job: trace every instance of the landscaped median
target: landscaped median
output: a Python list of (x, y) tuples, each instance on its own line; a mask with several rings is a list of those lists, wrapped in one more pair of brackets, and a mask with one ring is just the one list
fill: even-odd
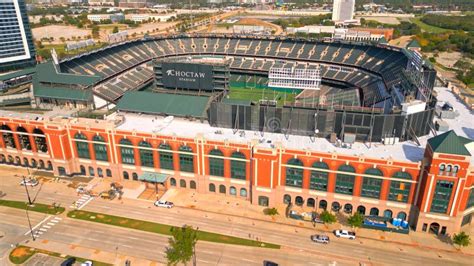
[[(35, 254), (39, 253), (44, 254), (50, 256), (67, 259), (68, 258), (73, 256), (65, 255), (63, 255), (59, 253), (49, 251), (25, 246), (19, 246), (14, 249), (13, 249), (9, 255), (9, 257), (10, 261), (14, 264), (22, 264), (24, 263)], [(94, 266), (112, 266), (112, 264), (105, 263), (97, 261), (91, 260), (89, 261), (92, 261)], [(88, 259), (81, 258), (79, 257), (75, 257), (77, 262), (84, 262), (88, 260)]]
[[(110, 215), (79, 210), (75, 210), (68, 212), (67, 216), (71, 218), (100, 223), (117, 226), (166, 235), (171, 235), (170, 229), (171, 231), (172, 226), (153, 222), (145, 221)], [(280, 245), (268, 243), (247, 239), (230, 236), (214, 233), (202, 231), (198, 231), (198, 240), (218, 243), (238, 245), (279, 249)]]
[(55, 206), (39, 203), (35, 203), (29, 206), (27, 202), (20, 201), (6, 200), (1, 200), (0, 198), (0, 206), (2, 206), (20, 209), (27, 209), (27, 207), (29, 211), (41, 212), (42, 213), (50, 214), (54, 215), (63, 213), (66, 209), (63, 207)]

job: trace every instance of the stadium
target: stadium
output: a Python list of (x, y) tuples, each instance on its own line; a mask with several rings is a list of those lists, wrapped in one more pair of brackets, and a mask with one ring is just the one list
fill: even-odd
[[(473, 140), (471, 132), (451, 116), (469, 120), (469, 111), (446, 89), (435, 88), (436, 70), (414, 49), (396, 48), (383, 43), (355, 43), (255, 36), (213, 35), (179, 35), (147, 38), (119, 43), (73, 57), (59, 60), (53, 53), (53, 60), (22, 71), (1, 77), (4, 86), (32, 82), (32, 98), (25, 99), (39, 112), (0, 111), (0, 163), (40, 169), (67, 178), (73, 176), (95, 177), (125, 182), (142, 182), (153, 187), (159, 185), (162, 192), (187, 190), (238, 198), (263, 207), (285, 205), (303, 209), (326, 209), (347, 214), (356, 212), (386, 220), (397, 218), (404, 222), (397, 232), (417, 231), (450, 234), (471, 223), (474, 210)], [(103, 117), (87, 118), (77, 114), (77, 110), (103, 111)], [(438, 125), (448, 125), (451, 131), (441, 130)], [(440, 107), (437, 97), (448, 104)]]

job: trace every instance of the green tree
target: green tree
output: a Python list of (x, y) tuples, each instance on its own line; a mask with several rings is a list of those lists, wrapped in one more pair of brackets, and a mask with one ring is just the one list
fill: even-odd
[(277, 215), (279, 214), (277, 209), (275, 208), (267, 208), (265, 209), (264, 210), (264, 214), (267, 215), (272, 216)]
[(186, 264), (193, 259), (193, 264), (196, 265), (195, 258), (195, 246), (198, 240), (197, 235), (197, 231), (190, 226), (185, 226), (181, 227), (172, 227), (171, 230), (172, 237), (168, 239), (170, 247), (166, 251), (166, 257), (168, 261), (168, 265), (176, 265), (179, 263)]
[(363, 215), (358, 212), (356, 212), (356, 213), (348, 218), (348, 223), (353, 227), (361, 227), (363, 223), (364, 217)]
[(453, 243), (461, 247), (466, 247), (470, 245), (471, 243), (470, 236), (465, 233), (463, 231), (458, 234), (454, 234), (453, 239)]
[(330, 213), (329, 211), (325, 210), (321, 213), (320, 218), (325, 224), (331, 224), (336, 222), (336, 216)]
[(98, 38), (99, 36), (99, 27), (97, 25), (93, 25), (92, 28), (92, 34), (93, 38)]
[(116, 25), (113, 29), (112, 33), (118, 33), (119, 31), (118, 27)]

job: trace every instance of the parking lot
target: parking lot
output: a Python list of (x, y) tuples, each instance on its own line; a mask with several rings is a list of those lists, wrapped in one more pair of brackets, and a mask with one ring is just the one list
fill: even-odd
[[(35, 254), (23, 265), (28, 266), (60, 266), (61, 264), (64, 260), (63, 258), (54, 257), (43, 254)], [(75, 265), (79, 265), (81, 264), (77, 264)]]

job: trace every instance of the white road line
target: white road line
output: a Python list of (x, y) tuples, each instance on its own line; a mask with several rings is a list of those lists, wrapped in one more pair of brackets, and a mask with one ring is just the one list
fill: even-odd
[(43, 225), (42, 228), (46, 228), (49, 229), (52, 227), (48, 225)]
[(54, 217), (53, 220), (62, 220), (62, 218), (60, 217)]
[(51, 220), (51, 222), (56, 224), (57, 222), (58, 224), (59, 220)]
[(256, 261), (248, 259), (244, 259), (246, 258), (242, 259), (243, 261), (250, 262), (256, 262)]
[[(32, 228), (33, 231), (37, 228), (43, 223), (51, 217), (51, 215), (48, 216)], [(29, 229), (26, 233), (24, 233), (25, 237), (28, 233), (29, 235), (31, 232)]]
[(91, 197), (87, 200), (87, 201), (77, 208), (77, 210), (80, 210), (81, 209), (91, 201), (95, 198)]
[(210, 261), (202, 260), (203, 259), (198, 259), (198, 261), (205, 263), (212, 263)]
[(49, 222), (46, 224), (51, 226), (55, 225), (55, 223)]
[(130, 248), (134, 248), (132, 246), (126, 245), (120, 245), (123, 247)]
[(38, 231), (34, 234), (36, 235), (40, 235), (44, 233), (45, 232), (39, 231)]
[(40, 228), (39, 231), (47, 232), (46, 231), (48, 230), (44, 228)]
[(138, 240), (138, 238), (134, 237), (126, 237), (129, 238), (127, 239)]

